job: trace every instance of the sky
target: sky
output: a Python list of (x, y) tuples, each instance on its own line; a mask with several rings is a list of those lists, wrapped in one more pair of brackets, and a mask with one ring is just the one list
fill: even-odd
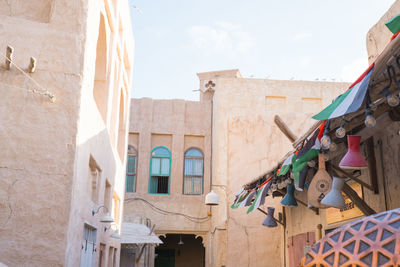
[(131, 8), (132, 27), (135, 40), (132, 97), (136, 98), (149, 97), (157, 99), (176, 99), (199, 100), (199, 80), (195, 73), (239, 68), (242, 75), (247, 78), (342, 81), (353, 82), (368, 66), (366, 46), (366, 33), (380, 18), (395, 0), (250, 0), (246, 1), (232, 0), (129, 0)]

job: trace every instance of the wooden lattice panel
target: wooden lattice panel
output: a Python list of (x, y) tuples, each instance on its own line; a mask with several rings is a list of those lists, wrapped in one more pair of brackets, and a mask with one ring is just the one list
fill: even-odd
[(400, 262), (400, 209), (395, 209), (389, 211), (383, 212), (360, 219), (345, 225), (328, 234), (318, 242), (312, 246), (312, 248), (302, 260), (302, 266), (307, 267), (337, 266), (346, 267), (380, 267), (399, 266)]

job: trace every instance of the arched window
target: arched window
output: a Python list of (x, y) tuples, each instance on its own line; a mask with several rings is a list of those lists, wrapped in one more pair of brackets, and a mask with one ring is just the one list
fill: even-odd
[(151, 156), (150, 169), (149, 193), (158, 194), (169, 194), (170, 180), (171, 155), (170, 151), (167, 147), (163, 146), (158, 146), (152, 150)]
[(203, 194), (203, 155), (200, 150), (195, 148), (190, 148), (192, 149), (187, 150), (185, 154), (184, 165), (184, 178), (183, 193), (187, 195), (199, 195)]
[(128, 192), (136, 192), (136, 176), (137, 156), (137, 152), (133, 146), (129, 145), (128, 148), (127, 164), (126, 169), (126, 184), (125, 191)]

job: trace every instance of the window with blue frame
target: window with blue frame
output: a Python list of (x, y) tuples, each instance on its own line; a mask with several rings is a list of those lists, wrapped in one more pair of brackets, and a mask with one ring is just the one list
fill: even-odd
[(202, 152), (199, 149), (194, 148), (188, 149), (185, 154), (184, 161), (184, 177), (183, 194), (190, 195), (199, 195), (203, 194), (203, 161), (204, 161)]
[(166, 147), (160, 146), (153, 149), (151, 154), (150, 171), (149, 189), (149, 193), (156, 194), (169, 194), (170, 178), (171, 156), (170, 150)]
[(128, 148), (127, 162), (126, 171), (126, 181), (125, 192), (136, 192), (136, 179), (137, 159), (137, 152), (133, 146), (129, 145)]

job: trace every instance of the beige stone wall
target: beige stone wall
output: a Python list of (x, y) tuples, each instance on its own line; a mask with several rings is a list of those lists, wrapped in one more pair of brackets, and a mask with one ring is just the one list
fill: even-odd
[[(133, 42), (131, 33), (128, 1), (118, 1), (118, 6), (113, 6), (112, 2), (51, 0), (47, 1), (9, 1), (0, 4), (0, 48), (4, 55), (7, 44), (14, 47), (14, 62), (26, 71), (31, 55), (37, 59), (37, 70), (29, 75), (45, 88), (55, 94), (57, 101), (52, 104), (47, 97), (29, 92), (28, 89), (39, 89), (13, 66), (10, 71), (0, 68), (0, 92), (3, 97), (1, 101), (0, 128), (0, 260), (10, 266), (79, 266), (84, 222), (98, 228), (97, 247), (102, 243), (119, 249), (119, 241), (109, 239), (110, 231), (104, 233), (103, 226), (99, 221), (101, 214), (92, 218), (91, 210), (101, 204), (105, 177), (109, 179), (112, 187), (123, 202), (125, 150), (118, 154), (118, 141), (110, 140), (110, 133), (114, 125), (104, 122), (95, 103), (93, 89), (100, 13), (110, 25), (109, 36), (109, 55), (106, 62), (108, 71), (106, 81), (113, 77), (111, 63), (119, 66), (118, 89), (125, 88), (125, 115), (121, 127), (115, 126), (121, 139), (119, 144), (126, 147), (130, 84)], [(101, 169), (101, 175), (98, 203), (92, 203), (89, 164), (90, 154)], [(108, 109), (120, 111), (120, 105), (112, 106), (110, 101)], [(118, 85), (110, 83), (106, 86), (109, 92)], [(119, 26), (120, 21), (124, 26)]]
[[(75, 156), (75, 162), (72, 205), (68, 235), (68, 244), (66, 258), (66, 265), (75, 266), (79, 264), (81, 252), (80, 243), (83, 235), (82, 224), (87, 223), (98, 228), (97, 247), (100, 247), (100, 243), (105, 244), (106, 257), (103, 259), (108, 262), (110, 247), (117, 249), (115, 262), (119, 262), (120, 244), (118, 239), (110, 238), (114, 229), (120, 232), (122, 217), (125, 182), (125, 169), (128, 128), (129, 122), (130, 93), (133, 58), (133, 42), (128, 1), (108, 1), (100, 2), (91, 0), (88, 18), (86, 51), (84, 61), (85, 67), (80, 98), (81, 107), (78, 126), (77, 145), (77, 152)], [(107, 210), (101, 209), (98, 215), (91, 216), (92, 209), (96, 209), (102, 205), (106, 205), (117, 223), (112, 228), (104, 232), (104, 227), (109, 225), (98, 222)], [(89, 174), (91, 170), (89, 164), (90, 156), (95, 161), (100, 170), (97, 186), (97, 200), (93, 201), (91, 195), (93, 184)], [(114, 207), (114, 196), (121, 201), (119, 207)], [(99, 262), (99, 250), (96, 251), (95, 264)], [(106, 181), (110, 184), (111, 188), (106, 192)], [(106, 53), (106, 57), (99, 59), (101, 53)], [(96, 96), (96, 92), (100, 92), (100, 99)], [(105, 38), (100, 38), (103, 33)], [(104, 42), (101, 46), (98, 42)]]
[[(207, 217), (207, 212), (209, 208), (204, 205), (204, 198), (210, 188), (210, 176), (211, 138), (210, 134), (211, 106), (209, 102), (199, 102), (179, 100), (155, 100), (144, 98), (142, 99), (133, 99), (131, 106), (131, 115), (128, 144), (133, 146), (137, 152), (137, 180), (135, 193), (125, 193), (124, 216), (138, 215), (149, 218), (156, 225), (155, 230), (156, 234), (177, 233), (188, 233), (205, 236), (210, 228), (210, 221), (196, 222), (179, 215), (164, 214), (155, 210), (149, 204), (166, 211), (180, 213), (196, 217)], [(149, 194), (149, 176), (151, 152), (153, 148), (162, 145), (168, 147), (171, 152), (170, 194), (166, 195)], [(183, 195), (184, 152), (188, 149), (194, 147), (200, 149), (204, 156), (204, 179), (202, 195)]]
[(14, 67), (9, 71), (4, 70), (4, 60), (1, 58), (0, 81), (1, 105), (0, 120), (0, 166), (0, 260), (10, 266), (28, 265), (33, 266), (61, 266), (64, 262), (71, 197), (76, 135), (77, 129), (79, 99), (83, 62), (81, 57), (85, 41), (82, 35), (85, 29), (87, 6), (84, 2), (54, 1), (50, 21), (45, 23), (1, 12), (0, 19), (0, 46), (1, 54), (5, 55), (6, 45), (14, 46), (14, 62), (26, 70), (32, 55), (38, 59), (37, 71), (30, 76), (56, 95), (57, 103), (51, 103), (47, 97), (27, 92), (36, 86)]
[(383, 51), (386, 46), (390, 41), (391, 36), (394, 35), (390, 31), (386, 26), (385, 23), (400, 13), (400, 1), (396, 0), (393, 4), (389, 9), (381, 18), (368, 32), (366, 38), (366, 43), (368, 55), (368, 60), (370, 64), (374, 62), (378, 55)]
[[(283, 234), (281, 227), (270, 229), (260, 226), (265, 217), (262, 213), (255, 211), (247, 215), (245, 209), (231, 210), (230, 206), (233, 200), (235, 192), (243, 185), (272, 167), (292, 148), (290, 143), (273, 122), (274, 115), (279, 114), (292, 130), (299, 136), (315, 122), (310, 117), (326, 106), (339, 94), (348, 88), (348, 84), (342, 83), (295, 81), (283, 81), (241, 78), (236, 69), (228, 73), (229, 79), (220, 74), (209, 73), (199, 74), (201, 86), (211, 79), (215, 81), (213, 135), (213, 184), (227, 185), (226, 190), (218, 186), (215, 190), (219, 195), (223, 204), (213, 208), (213, 215), (212, 227), (229, 229), (217, 231), (213, 238), (213, 254), (211, 266), (283, 266), (284, 259)], [(281, 211), (280, 200), (267, 197), (263, 210), (268, 206), (276, 206), (276, 212)], [(294, 229), (289, 226), (288, 231)]]

